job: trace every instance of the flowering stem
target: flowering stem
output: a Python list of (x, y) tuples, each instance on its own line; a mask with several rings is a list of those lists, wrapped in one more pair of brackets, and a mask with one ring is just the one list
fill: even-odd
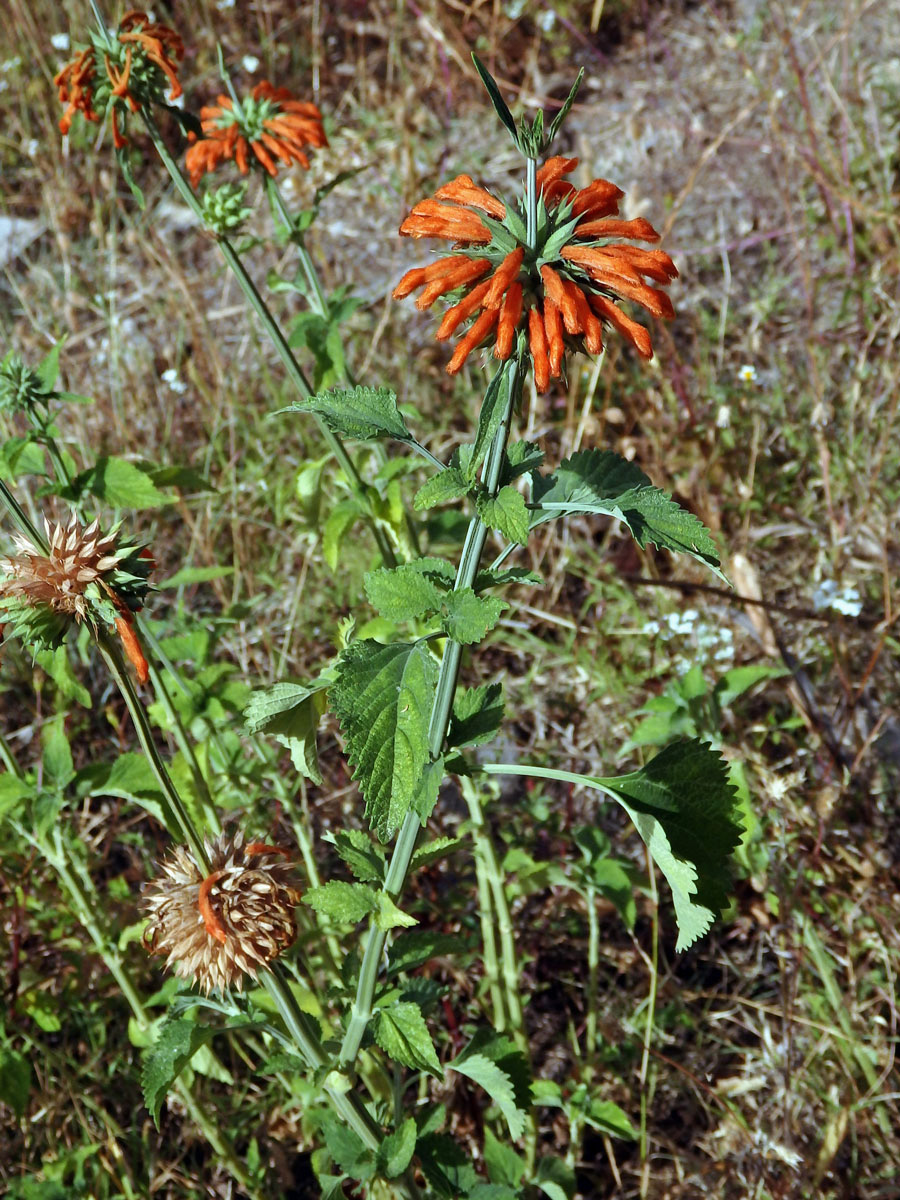
[(146, 713), (136, 693), (130, 676), (124, 668), (118, 647), (105, 630), (99, 629), (96, 636), (97, 644), (113, 679), (120, 691), (131, 716), (140, 744), (162, 789), (166, 814), (166, 823), (173, 836), (180, 834), (180, 839), (187, 842), (199, 867), (208, 875), (210, 866), (205, 847), (177, 790), (155, 743)]
[[(292, 352), (273, 315), (243, 265), (239, 256), (227, 238), (220, 236), (217, 241), (224, 258), (274, 346), (293, 385), (304, 399), (314, 394), (314, 390)], [(338, 436), (332, 432), (318, 415), (314, 415), (323, 437), (346, 477), (354, 494), (369, 513), (372, 532), (384, 561), (389, 566), (396, 566), (396, 557), (384, 530), (380, 528), (368, 502), (366, 486), (361, 478), (354, 462)], [(197, 198), (165, 144), (149, 112), (141, 110), (151, 139), (180, 196), (199, 220), (203, 223), (202, 209)]]
[[(267, 175), (266, 186), (270, 201), (277, 209), (280, 216), (290, 233), (291, 239), (297, 250), (300, 261), (309, 289), (309, 293), (314, 311), (324, 318), (328, 316), (328, 304), (316, 270), (305, 244), (303, 232), (298, 227), (286, 203), (275, 179)], [(349, 383), (355, 383), (349, 370), (345, 365), (345, 372)]]
[(537, 192), (536, 181), (537, 163), (535, 159), (529, 157), (526, 161), (526, 243), (529, 250), (535, 250), (537, 225)]
[[(386, 936), (372, 920), (370, 924), (354, 1002), (340, 1054), (341, 1069), (347, 1071), (353, 1064), (361, 1047), (366, 1028), (372, 1016), (372, 1002)], [(448, 638), (440, 667), (429, 727), (429, 744), (432, 758), (436, 759), (442, 752), (448, 729), (463, 647), (461, 643)], [(489, 494), (494, 497), (498, 490), (512, 413), (523, 376), (521, 358), (500, 366), (500, 372), (510, 370), (509, 389), (506, 409), (485, 461), (482, 480)], [(410, 810), (401, 826), (385, 878), (384, 891), (395, 902), (402, 891), (421, 826), (419, 815)], [(456, 590), (473, 586), (488, 530), (477, 513), (470, 521), (463, 547), (455, 583)]]

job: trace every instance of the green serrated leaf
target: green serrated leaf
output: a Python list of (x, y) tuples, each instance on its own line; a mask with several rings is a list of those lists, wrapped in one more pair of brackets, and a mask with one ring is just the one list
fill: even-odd
[(536, 443), (521, 440), (509, 444), (506, 451), (506, 455), (501, 476), (501, 483), (506, 484), (522, 474), (540, 467), (544, 460), (545, 454)]
[(445, 836), (436, 838), (417, 849), (413, 855), (409, 869), (414, 870), (432, 863), (447, 856), (461, 844), (461, 839)]
[(460, 588), (444, 595), (441, 627), (453, 640), (463, 645), (475, 644), (481, 641), (490, 630), (494, 628), (501, 615), (510, 606), (503, 600), (495, 596), (480, 597), (470, 588)]
[(373, 843), (370, 837), (364, 831), (349, 828), (334, 835), (324, 835), (325, 840), (330, 840), (335, 846), (342, 859), (348, 866), (357, 879), (364, 883), (381, 883), (384, 877), (386, 861), (383, 851)]
[(417, 492), (414, 499), (414, 506), (417, 511), (425, 510), (460, 498), (468, 494), (473, 486), (460, 469), (452, 466), (428, 479)]
[(423, 826), (430, 817), (438, 798), (440, 786), (446, 774), (445, 762), (442, 755), (435, 760), (426, 764), (414, 794), (411, 808), (419, 817)]
[(362, 884), (357, 883), (353, 884), (337, 880), (333, 880), (323, 885), (306, 890), (302, 898), (303, 902), (311, 907), (317, 912), (341, 924), (355, 924), (362, 920), (369, 914), (378, 910), (380, 893)]
[(280, 412), (295, 411), (316, 412), (333, 431), (354, 440), (370, 440), (384, 438), (392, 438), (403, 441), (412, 441), (411, 435), (397, 406), (396, 394), (387, 387), (374, 388), (358, 386), (351, 389), (337, 389), (320, 393), (303, 401), (298, 401)]
[(474, 586), (477, 593), (487, 588), (511, 584), (542, 585), (544, 581), (539, 574), (526, 568), (514, 567), (510, 568), (487, 568), (477, 573)]
[(150, 477), (149, 471), (123, 459), (111, 456), (105, 456), (98, 459), (94, 466), (76, 479), (75, 486), (80, 490), (87, 490), (111, 506), (138, 510), (158, 508), (173, 503), (173, 498), (160, 491)]
[(264, 732), (273, 736), (289, 750), (294, 767), (304, 776), (316, 784), (321, 784), (322, 778), (318, 763), (316, 735), (320, 719), (325, 709), (327, 680), (321, 676), (309, 685), (281, 683), (254, 692), (244, 710), (245, 721), (250, 733)]
[(428, 931), (415, 931), (398, 936), (390, 947), (390, 962), (388, 973), (392, 975), (404, 971), (410, 971), (433, 958), (459, 952), (463, 942), (455, 935), (445, 934)]
[(378, 1149), (376, 1161), (377, 1170), (389, 1179), (396, 1178), (403, 1174), (411, 1162), (416, 1143), (416, 1123), (412, 1117), (408, 1117), (399, 1128), (385, 1138)]
[(509, 1075), (499, 1065), (483, 1054), (467, 1052), (448, 1063), (448, 1067), (469, 1078), (483, 1088), (500, 1109), (506, 1119), (511, 1138), (516, 1141), (523, 1135), (525, 1126), (525, 1112), (517, 1107), (514, 1087)]
[(413, 564), (404, 564), (391, 568), (381, 568), (368, 572), (364, 578), (364, 585), (368, 601), (382, 616), (391, 621), (417, 620), (440, 609), (444, 593)]
[(496, 497), (480, 496), (476, 503), (478, 514), (486, 526), (496, 530), (509, 540), (523, 545), (527, 543), (529, 528), (529, 513), (523, 496), (512, 486), (502, 487)]
[(515, 1188), (522, 1182), (526, 1169), (526, 1162), (512, 1147), (501, 1141), (495, 1136), (489, 1126), (484, 1124), (484, 1157), (489, 1177), (492, 1183)]
[(417, 1004), (409, 1001), (398, 1001), (388, 1007), (378, 1010), (374, 1022), (374, 1036), (377, 1043), (391, 1059), (403, 1065), (424, 1071), (441, 1080), (443, 1074), (432, 1040), (423, 1016)]
[(357, 1134), (342, 1121), (330, 1114), (320, 1123), (327, 1151), (340, 1170), (356, 1179), (362, 1180), (370, 1178), (374, 1169), (374, 1163), (371, 1153)]
[(638, 1135), (629, 1117), (618, 1105), (610, 1101), (602, 1101), (595, 1099), (591, 1103), (584, 1117), (587, 1124), (601, 1132), (627, 1140), (636, 1140)]
[(478, 1185), (479, 1178), (468, 1156), (448, 1134), (432, 1133), (421, 1135), (416, 1147), (416, 1155), (429, 1186), (443, 1200), (459, 1200), (470, 1195), (471, 1189)]
[(430, 759), (428, 735), (438, 667), (423, 643), (400, 643), (387, 646), (371, 641), (356, 641), (340, 654), (337, 666), (337, 679), (331, 690), (331, 704), (345, 734), (347, 754), (366, 801), (366, 814), (381, 842), (389, 841), (414, 803)]
[(454, 704), (452, 717), (448, 734), (448, 744), (452, 746), (479, 745), (491, 741), (499, 728), (504, 714), (504, 705), (501, 683), (494, 683), (472, 688), (463, 688), (458, 691)]
[(408, 928), (418, 924), (417, 919), (401, 910), (385, 892), (379, 892), (377, 896), (378, 907), (374, 922), (378, 928), (385, 932), (395, 928)]
[(145, 1104), (157, 1128), (159, 1128), (159, 1116), (164, 1098), (171, 1086), (199, 1048), (209, 1043), (217, 1031), (214, 1027), (181, 1018), (166, 1021), (160, 1029), (157, 1039), (145, 1054), (141, 1078), (141, 1083)]
[(553, 517), (579, 512), (609, 515), (626, 523), (641, 548), (651, 542), (660, 547), (689, 554), (727, 582), (720, 569), (718, 550), (710, 533), (699, 519), (676, 503), (668, 494), (654, 487), (648, 478), (638, 467), (610, 451), (593, 449), (579, 452), (564, 461), (553, 476), (547, 478), (533, 473), (533, 494), (535, 510), (530, 518), (533, 527)]
[(672, 889), (679, 932), (676, 950), (686, 949), (705, 932), (727, 903), (730, 883), (729, 858), (741, 840), (743, 828), (739, 815), (736, 790), (730, 782), (726, 762), (705, 743), (693, 740), (674, 743), (637, 771), (610, 779), (597, 779), (595, 783), (612, 794), (627, 811)]

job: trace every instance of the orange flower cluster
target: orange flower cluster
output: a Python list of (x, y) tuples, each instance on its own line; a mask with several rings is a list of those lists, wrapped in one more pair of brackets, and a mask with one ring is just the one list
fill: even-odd
[[(176, 63), (184, 57), (183, 39), (169, 27), (151, 21), (146, 13), (140, 10), (131, 10), (123, 16), (113, 44), (102, 44), (99, 38), (62, 68), (55, 78), (59, 99), (67, 107), (59, 123), (62, 134), (68, 134), (75, 113), (80, 111), (87, 121), (98, 122), (102, 114), (111, 108), (114, 144), (117, 149), (127, 144), (118, 124), (118, 102), (125, 103), (132, 112), (158, 98), (164, 89), (163, 76), (170, 88), (169, 99), (174, 100), (183, 93), (176, 72)], [(104, 73), (98, 77), (98, 64), (102, 58)]]
[[(446, 367), (450, 374), (458, 373), (470, 352), (495, 332), (494, 356), (503, 361), (512, 354), (517, 330), (525, 323), (538, 391), (546, 391), (552, 378), (560, 378), (566, 343), (598, 354), (603, 348), (603, 323), (613, 326), (645, 359), (653, 356), (649, 331), (618, 308), (617, 300), (632, 300), (656, 317), (673, 318), (674, 312), (669, 296), (646, 280), (666, 285), (679, 274), (668, 254), (614, 241), (619, 238), (658, 242), (659, 235), (645, 219), (624, 220), (617, 217), (622, 190), (600, 178), (580, 190), (564, 178), (579, 162), (559, 156), (549, 159), (537, 173), (538, 198), (542, 213), (540, 244), (530, 249), (520, 242), (521, 216), (509, 221), (506, 204), (463, 174), (439, 189), (432, 198), (417, 203), (400, 227), (401, 236), (441, 238), (453, 242), (454, 253), (406, 273), (392, 293), (398, 300), (421, 288), (416, 307), (425, 311), (440, 297), (461, 288), (465, 293), (445, 314), (436, 335), (440, 341), (449, 338), (464, 320), (475, 317)], [(498, 238), (481, 218), (481, 212), (504, 225), (503, 236)]]
[(295, 100), (288, 89), (275, 87), (266, 80), (254, 86), (252, 94), (241, 103), (240, 112), (236, 112), (230, 98), (220, 95), (215, 106), (202, 107), (200, 115), (204, 138), (188, 148), (185, 163), (193, 186), (197, 187), (202, 174), (214, 171), (220, 162), (233, 158), (243, 176), (247, 174), (252, 163), (251, 151), (257, 163), (273, 178), (278, 174), (277, 160), (287, 165), (295, 161), (308, 168), (307, 147), (324, 148), (327, 144), (320, 111), (315, 104)]

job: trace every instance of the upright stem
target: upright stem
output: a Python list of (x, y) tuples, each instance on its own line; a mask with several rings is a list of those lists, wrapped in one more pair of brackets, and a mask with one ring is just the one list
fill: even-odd
[[(304, 399), (313, 394), (313, 389), (292, 352), (274, 317), (243, 265), (240, 258), (226, 237), (218, 237), (218, 243), (226, 262), (232, 271), (247, 300), (259, 319), (276, 350), (293, 385)], [(388, 566), (396, 566), (396, 557), (385, 532), (371, 513), (366, 487), (351, 457), (338, 436), (332, 432), (318, 415), (313, 414), (325, 441), (346, 476), (355, 496), (370, 514), (371, 529), (383, 559)], [(144, 111), (144, 118), (155, 147), (181, 197), (199, 220), (203, 220), (202, 209), (192, 189), (169, 152), (150, 114)]]
[[(355, 999), (340, 1053), (340, 1066), (345, 1071), (351, 1068), (359, 1052), (366, 1029), (372, 1015), (372, 1005), (386, 934), (372, 921), (369, 928)], [(429, 746), (433, 760), (441, 754), (447, 734), (463, 648), (461, 643), (448, 638), (440, 667), (429, 727)], [(387, 871), (383, 890), (395, 901), (402, 891), (421, 826), (417, 813), (409, 812), (402, 823)], [(511, 369), (506, 410), (487, 456), (481, 480), (491, 496), (497, 493), (513, 409), (521, 378), (521, 363), (517, 359)], [(473, 586), (488, 530), (477, 513), (469, 523), (454, 586), (459, 589)], [(500, 366), (500, 371), (510, 369), (509, 363)]]
[(535, 159), (530, 158), (526, 159), (526, 241), (528, 249), (533, 250), (535, 247), (537, 231), (537, 190), (536, 183), (537, 163)]

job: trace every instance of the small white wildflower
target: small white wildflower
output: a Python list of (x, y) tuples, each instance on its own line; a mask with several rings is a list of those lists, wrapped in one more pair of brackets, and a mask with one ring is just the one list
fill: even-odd
[(242, 66), (245, 71), (251, 74), (257, 71), (260, 65), (260, 61), (258, 57), (249, 54), (242, 57)]
[(731, 421), (731, 410), (729, 405), (725, 404), (721, 404), (718, 408), (715, 423), (718, 429), (726, 429), (730, 427)]
[(217, 0), (216, 6), (219, 11), (226, 11), (234, 8), (235, 6), (236, 0)]
[(828, 608), (847, 616), (856, 617), (861, 613), (863, 605), (860, 596), (856, 589), (849, 585), (839, 588), (835, 580), (824, 580), (816, 589), (813, 594), (812, 600), (814, 608), (818, 611)]
[(179, 377), (176, 368), (169, 368), (161, 373), (161, 378), (168, 386), (170, 390), (177, 394), (182, 394), (187, 391), (187, 385)]
[(70, 48), (70, 38), (68, 33), (62, 32), (51, 35), (50, 42), (54, 49), (60, 52), (67, 52)]
[(36, 158), (40, 150), (40, 143), (38, 139), (32, 138), (26, 143), (25, 150), (26, 156), (33, 159)]
[(738, 377), (742, 383), (757, 383), (758, 377), (756, 369), (753, 365), (744, 364), (738, 372)]
[(551, 9), (547, 9), (540, 14), (537, 19), (537, 24), (544, 32), (548, 32), (552, 30), (556, 21), (556, 13)]
[(522, 16), (527, 4), (527, 0), (511, 0), (506, 6), (506, 12), (508, 17), (513, 20), (517, 20)]
[(0, 73), (6, 73), (16, 70), (21, 64), (22, 60), (20, 56), (15, 56), (1, 63), (0, 64)]

